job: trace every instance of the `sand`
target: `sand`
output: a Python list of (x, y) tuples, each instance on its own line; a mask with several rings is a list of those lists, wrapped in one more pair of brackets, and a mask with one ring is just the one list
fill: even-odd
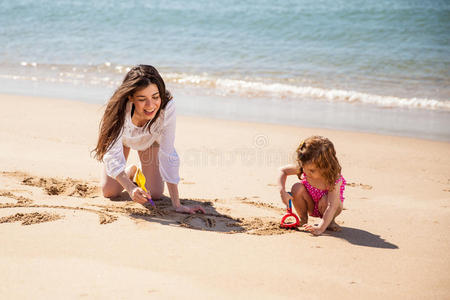
[[(450, 258), (450, 143), (361, 133), (178, 116), (176, 146), (181, 159), (180, 195), (182, 203), (203, 205), (207, 213), (202, 216), (174, 213), (167, 197), (155, 202), (158, 209), (133, 203), (125, 193), (114, 199), (103, 199), (98, 190), (101, 165), (89, 156), (95, 144), (102, 106), (80, 102), (8, 95), (0, 95), (0, 172), (0, 234), (3, 238), (0, 254), (0, 299), (38, 298), (134, 298), (265, 299), (382, 298), (450, 298)], [(279, 199), (276, 183), (277, 167), (292, 162), (294, 149), (299, 140), (313, 134), (328, 136), (334, 143), (347, 181), (343, 214), (336, 219), (342, 230), (316, 237), (304, 231), (280, 229), (279, 223), (286, 210)], [(132, 152), (128, 161), (138, 163), (137, 153)], [(310, 217), (309, 224), (318, 223), (318, 219)], [(296, 178), (289, 178), (288, 183), (292, 185)]]

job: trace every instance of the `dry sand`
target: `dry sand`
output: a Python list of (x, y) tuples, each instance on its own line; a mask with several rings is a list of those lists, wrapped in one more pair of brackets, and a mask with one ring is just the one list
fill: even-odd
[[(131, 202), (126, 194), (111, 200), (101, 197), (97, 187), (102, 166), (90, 157), (90, 150), (94, 147), (102, 106), (78, 102), (7, 95), (0, 95), (0, 167), (0, 233), (4, 240), (0, 248), (0, 299), (41, 298), (111, 298), (124, 299), (148, 297), (156, 298), (241, 299), (408, 298), (450, 298), (450, 234), (450, 143), (378, 135), (178, 116), (176, 146), (181, 158), (180, 194), (183, 202), (203, 204), (207, 214), (192, 216), (174, 213), (167, 198), (157, 201), (157, 210)], [(278, 225), (285, 211), (279, 198), (276, 186), (277, 167), (292, 161), (292, 155), (298, 141), (312, 134), (326, 135), (334, 142), (347, 182), (343, 214), (337, 220), (344, 230), (316, 237), (300, 230), (281, 230)], [(137, 163), (138, 157), (133, 151), (129, 161)], [(311, 218), (310, 223), (317, 223), (319, 219)], [(289, 178), (289, 184), (295, 183), (295, 178)]]

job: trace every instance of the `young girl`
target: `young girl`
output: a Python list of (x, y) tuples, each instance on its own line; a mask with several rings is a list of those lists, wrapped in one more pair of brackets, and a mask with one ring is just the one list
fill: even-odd
[[(139, 65), (131, 69), (126, 75), (122, 83), (117, 89), (109, 101), (101, 121), (98, 142), (94, 150), (96, 159), (105, 163), (101, 183), (102, 192), (105, 197), (113, 197), (119, 195), (124, 188), (134, 201), (142, 204), (147, 202), (149, 197), (158, 199), (162, 196), (164, 189), (163, 180), (167, 184), (173, 207), (177, 212), (192, 213), (199, 211), (204, 213), (202, 206), (184, 206), (180, 204), (178, 192), (179, 172), (179, 160), (174, 145), (176, 120), (175, 113), (175, 104), (170, 92), (166, 90), (164, 82), (157, 70), (153, 67), (148, 65)], [(132, 166), (126, 169), (126, 161), (131, 149), (138, 150), (142, 170), (146, 178), (146, 187), (150, 194), (135, 185), (132, 181), (133, 176), (136, 171), (136, 166)]]
[[(305, 225), (305, 229), (311, 232), (315, 235), (320, 235), (327, 229), (334, 231), (339, 231), (340, 227), (334, 221), (335, 217), (341, 213), (344, 199), (343, 194), (346, 182), (344, 178), (341, 174), (341, 167), (337, 159), (335, 150), (333, 144), (329, 139), (319, 136), (312, 136), (301, 142), (297, 150), (297, 165), (289, 165), (279, 169), (281, 171), (278, 182), (280, 189), (280, 197), (287, 206), (291, 198), (297, 212), (300, 217), (301, 222), (301, 226)], [(290, 175), (297, 175), (301, 181), (294, 184), (291, 189), (291, 194), (286, 192), (285, 187), (286, 178)], [(308, 215), (315, 217), (320, 217), (321, 220), (318, 226), (307, 225), (308, 221)]]

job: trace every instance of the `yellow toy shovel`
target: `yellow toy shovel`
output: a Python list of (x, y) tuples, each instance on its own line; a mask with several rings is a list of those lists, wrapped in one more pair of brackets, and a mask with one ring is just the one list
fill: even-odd
[[(135, 177), (135, 181), (139, 187), (143, 189), (146, 192), (148, 192), (145, 186), (146, 180), (145, 176), (144, 175), (140, 169), (141, 168), (138, 168)], [(155, 204), (151, 198), (147, 198), (149, 202), (150, 202), (153, 207), (156, 207)]]

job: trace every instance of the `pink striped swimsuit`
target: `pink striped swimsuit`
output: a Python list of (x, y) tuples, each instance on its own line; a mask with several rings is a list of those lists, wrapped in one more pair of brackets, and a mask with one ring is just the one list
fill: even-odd
[[(314, 202), (314, 210), (312, 215), (310, 215), (314, 217), (318, 217), (322, 218), (323, 217), (318, 208), (318, 203), (319, 201), (323, 196), (328, 194), (328, 190), (321, 190), (312, 186), (307, 180), (305, 173), (304, 175), (303, 173), (304, 177), (301, 181), (301, 182), (306, 188), (309, 194), (312, 198)], [(340, 175), (340, 176), (336, 181), (337, 184), (342, 178), (342, 183), (340, 187), (340, 197), (342, 203), (344, 200), (343, 191), (344, 193), (346, 181), (342, 175)]]

